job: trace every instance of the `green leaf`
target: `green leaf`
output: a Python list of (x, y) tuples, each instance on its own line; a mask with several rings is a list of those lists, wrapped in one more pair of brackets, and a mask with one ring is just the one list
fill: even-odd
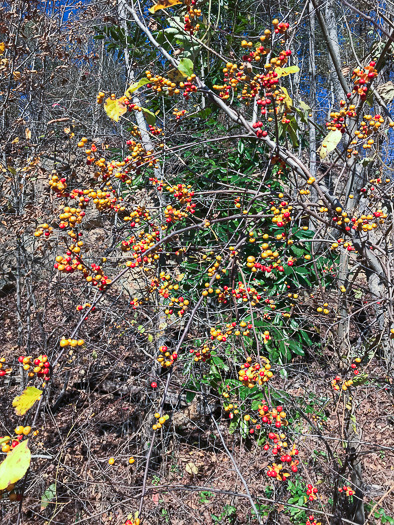
[(353, 385), (358, 386), (365, 384), (368, 380), (368, 374), (364, 373), (358, 375), (353, 378)]
[(191, 403), (195, 397), (196, 395), (196, 393), (192, 392), (186, 392), (186, 399), (187, 403)]
[(218, 369), (222, 369), (226, 371), (230, 370), (229, 369), (228, 365), (224, 363), (224, 361), (220, 358), (216, 356), (211, 357), (211, 361), (215, 364)]
[(300, 117), (302, 122), (307, 123), (307, 119), (311, 110), (311, 109), (308, 104), (307, 104), (301, 100), (299, 102), (299, 107), (294, 108), (297, 112)]
[(303, 101), (301, 100), (300, 99), (299, 104), (300, 108), (304, 111), (306, 112), (310, 112), (311, 110), (310, 106)]
[(300, 330), (300, 334), (302, 338), (308, 345), (312, 345), (313, 344), (311, 339), (310, 339), (308, 335), (304, 330)]
[(372, 106), (374, 102), (373, 99), (373, 94), (371, 90), (369, 90), (367, 95), (366, 99), (365, 99), (368, 105), (371, 106)]
[(31, 453), (28, 447), (28, 440), (24, 440), (9, 453), (4, 461), (0, 465), (0, 490), (4, 490), (10, 485), (15, 483), (23, 477), (29, 468), (31, 459)]
[(41, 501), (41, 510), (44, 510), (48, 505), (51, 501), (53, 499), (56, 497), (56, 484), (53, 483), (46, 489), (42, 496)]
[(151, 125), (154, 125), (156, 121), (156, 117), (154, 113), (147, 109), (142, 107), (142, 111), (144, 112), (147, 123)]
[(289, 340), (289, 346), (292, 352), (298, 355), (304, 355), (304, 349), (303, 351), (301, 344), (294, 340)]
[(294, 147), (297, 147), (298, 145), (298, 140), (296, 132), (291, 122), (290, 124), (286, 125), (286, 130), (289, 134), (291, 141)]
[(249, 433), (249, 426), (247, 422), (242, 418), (240, 421), (240, 432), (242, 437), (244, 438), (248, 437)]
[(253, 401), (251, 405), (251, 409), (253, 410), (257, 410), (260, 404), (261, 404), (261, 400), (259, 399), (257, 399)]
[(342, 138), (342, 133), (337, 129), (335, 130), (331, 130), (328, 134), (323, 140), (320, 150), (320, 157), (322, 160), (326, 158), (326, 156), (336, 148)]
[(12, 404), (15, 409), (15, 413), (19, 416), (25, 415), (28, 410), (41, 398), (42, 391), (34, 387), (27, 387), (20, 396), (15, 397)]
[(129, 96), (141, 87), (149, 83), (149, 79), (145, 78), (147, 77), (142, 77), (138, 82), (134, 83), (126, 90), (125, 95), (128, 96)]
[(293, 267), (295, 273), (299, 274), (304, 275), (310, 272), (309, 271), (307, 268), (303, 267)]
[(184, 59), (181, 59), (178, 66), (178, 70), (186, 77), (192, 76), (193, 72), (194, 66), (192, 61), (191, 60), (187, 58), (182, 58)]
[(233, 418), (230, 423), (229, 428), (229, 434), (233, 434), (236, 430), (240, 423), (240, 419), (238, 416), (237, 418)]

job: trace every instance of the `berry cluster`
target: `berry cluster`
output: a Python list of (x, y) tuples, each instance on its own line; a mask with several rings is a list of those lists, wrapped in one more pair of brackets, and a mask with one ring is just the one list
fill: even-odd
[(195, 8), (196, 0), (188, 0), (185, 2), (187, 6), (187, 12), (184, 19), (184, 30), (192, 35), (199, 30), (200, 26), (199, 24), (193, 25), (192, 23), (196, 18), (201, 16), (201, 9)]
[[(46, 382), (50, 380), (50, 370), (51, 366), (46, 355), (41, 355), (34, 359), (32, 356), (19, 356), (18, 361), (23, 365), (23, 369), (28, 372), (28, 378), (32, 379), (32, 378), (36, 377), (44, 379)], [(42, 385), (45, 386), (45, 383)]]
[(132, 520), (130, 519), (126, 520), (125, 524), (123, 525), (140, 525), (140, 521), (139, 518), (136, 518)]
[(46, 223), (45, 223), (37, 226), (37, 229), (34, 234), (35, 237), (40, 237), (43, 233), (45, 238), (48, 238), (51, 234), (53, 232), (53, 228), (51, 227)]
[[(353, 93), (356, 93), (360, 96), (361, 100), (365, 100), (368, 92), (369, 86), (375, 77), (379, 74), (375, 68), (376, 63), (372, 60), (367, 67), (363, 68), (358, 67), (353, 70), (352, 80), (354, 81)], [(348, 92), (347, 97), (351, 98), (352, 94)]]
[(157, 136), (161, 134), (163, 134), (163, 129), (156, 126), (152, 125), (149, 124), (149, 131), (153, 136)]
[(297, 473), (299, 462), (295, 457), (299, 452), (294, 444), (292, 448), (287, 454), (286, 450), (289, 446), (285, 440), (287, 435), (283, 434), (279, 435), (273, 432), (269, 432), (268, 437), (273, 443), (272, 445), (268, 442), (263, 447), (265, 451), (270, 450), (271, 445), (272, 447), (272, 455), (277, 456), (280, 462), (274, 462), (269, 468), (266, 475), (279, 481), (285, 481), (293, 473)]
[(286, 201), (282, 201), (279, 207), (275, 206), (275, 205), (271, 207), (271, 211), (273, 214), (272, 222), (277, 226), (281, 228), (285, 227), (291, 220), (291, 212), (293, 207), (289, 205)]
[(321, 523), (320, 522), (316, 522), (315, 517), (312, 515), (311, 514), (308, 518), (307, 522), (306, 520), (306, 525), (321, 525)]
[[(110, 465), (114, 465), (115, 461), (115, 459), (116, 458), (112, 457), (108, 459), (108, 464)], [(133, 464), (135, 461), (136, 460), (132, 457), (130, 457), (128, 462), (129, 464)]]
[(66, 192), (67, 188), (67, 180), (65, 177), (59, 178), (59, 177), (56, 172), (53, 172), (50, 177), (49, 180), (49, 184), (50, 188), (58, 194), (58, 196), (61, 196)]
[[(15, 437), (8, 436), (0, 437), (0, 440), (2, 447), (1, 449), (3, 453), (8, 453), (18, 445), (22, 441), (24, 436), (29, 436), (32, 430), (30, 426), (23, 426), (19, 425), (14, 429)], [(34, 436), (38, 435), (39, 431), (35, 430), (32, 435)]]
[[(2, 447), (1, 449), (3, 453), (7, 453), (7, 454), (18, 445), (23, 438), (23, 432), (22, 432), (18, 435), (17, 435), (15, 439), (10, 438), (12, 437), (6, 436), (3, 438), (1, 438), (2, 443)], [(28, 434), (30, 431), (30, 427), (25, 427), (29, 430)], [(18, 429), (21, 428), (23, 429), (23, 427), (17, 427)]]
[(82, 261), (82, 256), (78, 255), (74, 258), (71, 257), (73, 252), (77, 252), (79, 255), (80, 246), (83, 245), (82, 241), (75, 245), (71, 245), (65, 256), (57, 256), (54, 268), (63, 273), (70, 274), (74, 273), (77, 270), (81, 272), (86, 281), (94, 286), (97, 286), (100, 291), (103, 291), (111, 282), (108, 276), (104, 274), (102, 267), (93, 263), (92, 263), (90, 268), (85, 265)]
[[(256, 363), (252, 364), (252, 358), (248, 357), (245, 363), (241, 365), (241, 367), (238, 373), (239, 379), (245, 386), (252, 388), (257, 384), (261, 385), (265, 382), (269, 381), (273, 376), (273, 372), (271, 370), (271, 365), (268, 359), (264, 357), (260, 358), (267, 364), (263, 365)], [(276, 417), (276, 425), (279, 429), (281, 425), (280, 421), (282, 417), (281, 414), (274, 411), (270, 412), (267, 406), (265, 405), (259, 408), (259, 413), (262, 417), (263, 423), (271, 424)], [(264, 333), (264, 338), (270, 338), (268, 331)]]
[(346, 101), (342, 100), (340, 102), (340, 112), (330, 112), (331, 121), (326, 123), (327, 129), (334, 131), (338, 129), (344, 134), (346, 130), (346, 117), (353, 118), (357, 118), (356, 108), (355, 104), (347, 105)]
[(69, 346), (72, 348), (74, 348), (78, 346), (82, 347), (85, 343), (86, 342), (82, 339), (77, 340), (75, 339), (68, 339), (64, 337), (62, 337), (59, 344), (63, 348)]
[[(278, 56), (271, 58), (269, 63), (264, 66), (265, 73), (255, 75), (252, 79), (251, 74), (251, 62), (261, 62), (262, 57), (272, 51), (269, 46), (257, 44), (254, 50), (250, 50), (248, 54), (242, 57), (244, 64), (240, 66), (239, 65), (228, 62), (223, 70), (224, 78), (224, 83), (221, 85), (214, 85), (213, 89), (219, 91), (219, 96), (224, 100), (229, 99), (231, 90), (237, 91), (239, 83), (243, 85), (241, 94), (237, 95), (239, 99), (245, 100), (247, 105), (249, 104), (251, 99), (257, 97), (262, 89), (265, 90), (264, 96), (257, 100), (257, 104), (262, 107), (261, 114), (266, 116), (268, 107), (277, 105), (277, 110), (280, 105), (284, 106), (286, 95), (285, 91), (276, 90), (275, 87), (279, 82), (281, 72), (276, 70), (276, 68), (282, 68), (287, 62), (291, 54), (291, 50), (283, 50), (279, 52)], [(289, 24), (285, 23), (280, 23), (276, 18), (273, 22), (275, 33), (286, 33), (289, 28)], [(268, 132), (262, 130), (263, 123), (259, 121), (255, 127), (257, 136), (266, 136)], [(271, 39), (271, 31), (267, 29), (260, 38), (261, 42)], [(248, 50), (253, 48), (253, 43), (243, 40), (241, 43), (241, 47)], [(267, 121), (272, 122), (271, 117)], [(289, 123), (288, 119), (283, 123)], [(268, 111), (273, 113), (274, 109)]]
[[(342, 390), (345, 391), (351, 386), (353, 385), (353, 380), (351, 379), (346, 380), (342, 380), (340, 376), (338, 375), (332, 380), (331, 384), (334, 390), (339, 391), (340, 389), (340, 383), (342, 383)], [(354, 372), (352, 373), (357, 376), (359, 374), (359, 370), (357, 369), (357, 365), (361, 362), (361, 358), (355, 358), (353, 363), (350, 365), (350, 369)]]
[(190, 354), (194, 355), (194, 361), (197, 362), (201, 361), (206, 362), (206, 360), (210, 359), (211, 357), (211, 350), (208, 344), (204, 344), (201, 349), (197, 350), (198, 349), (190, 349), (189, 352)]
[(317, 498), (318, 489), (310, 484), (308, 484), (306, 493), (310, 502)]
[(163, 368), (167, 368), (171, 367), (178, 358), (178, 354), (174, 353), (171, 353), (166, 345), (162, 345), (159, 349), (159, 350), (161, 354), (157, 359), (158, 363), (159, 362)]
[(155, 417), (157, 421), (152, 427), (153, 430), (159, 430), (165, 423), (169, 418), (170, 417), (166, 414), (167, 415), (160, 415), (160, 413), (155, 413), (154, 416)]
[[(174, 186), (166, 186), (166, 190), (174, 196), (178, 200), (180, 204), (185, 204), (189, 207), (194, 207), (197, 205), (190, 205), (191, 202), (194, 195), (195, 194), (193, 190), (191, 191), (189, 190), (193, 187), (191, 185), (179, 184)], [(194, 213), (194, 211), (191, 212)]]
[(11, 367), (3, 368), (5, 366), (6, 360), (3, 356), (1, 359), (0, 357), (0, 377), (7, 375), (5, 374), (9, 374), (12, 372), (12, 368)]
[(159, 93), (167, 94), (169, 96), (177, 95), (181, 93), (181, 90), (183, 90), (183, 95), (186, 100), (188, 100), (190, 94), (197, 91), (197, 87), (194, 83), (196, 77), (195, 73), (186, 78), (186, 81), (175, 82), (160, 75), (153, 75), (150, 71), (146, 71), (146, 76), (150, 82), (146, 86), (154, 91), (154, 92)]
[(344, 485), (346, 486), (340, 487), (339, 486), (338, 491), (345, 494), (349, 497), (354, 495), (355, 493), (353, 489), (349, 486)]
[(177, 109), (179, 108), (174, 108), (173, 113), (173, 114), (176, 118), (176, 120), (180, 120), (187, 112), (185, 109), (181, 110)]
[[(347, 157), (349, 158), (353, 155), (358, 155), (359, 153), (358, 149), (354, 149), (362, 145), (363, 150), (368, 150), (372, 148), (375, 142), (375, 140), (370, 136), (379, 134), (380, 128), (385, 122), (384, 117), (379, 114), (375, 114), (374, 116), (367, 114), (369, 115), (364, 115), (363, 120), (360, 124), (359, 129), (354, 132), (355, 138), (351, 141), (350, 146), (347, 150)], [(389, 126), (393, 127), (394, 123), (390, 121)]]

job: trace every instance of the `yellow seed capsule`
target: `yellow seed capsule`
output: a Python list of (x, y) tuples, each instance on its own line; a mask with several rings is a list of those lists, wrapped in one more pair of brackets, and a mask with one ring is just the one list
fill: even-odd
[(109, 465), (113, 465), (115, 462), (115, 460), (112, 456), (108, 461)]
[(136, 460), (132, 457), (130, 457), (129, 460), (129, 464), (133, 464), (135, 461)]

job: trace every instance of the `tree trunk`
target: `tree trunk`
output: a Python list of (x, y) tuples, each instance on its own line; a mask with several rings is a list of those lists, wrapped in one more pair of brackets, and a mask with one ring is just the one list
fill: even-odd
[[(328, 0), (326, 4), (325, 14), (327, 31), (333, 51), (338, 60), (338, 62), (341, 66), (341, 57), (340, 48), (337, 30), (337, 23), (335, 11), (334, 7), (335, 3), (334, 0)], [(342, 86), (337, 74), (335, 73), (335, 69), (333, 61), (329, 54), (330, 75), (332, 80), (336, 101), (338, 104), (340, 100), (345, 100), (345, 93)]]

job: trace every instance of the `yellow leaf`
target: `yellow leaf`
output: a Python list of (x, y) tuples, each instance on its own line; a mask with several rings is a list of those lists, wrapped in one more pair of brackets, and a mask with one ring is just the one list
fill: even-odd
[(10, 143), (15, 144), (19, 142), (19, 137), (17, 137)]
[(5, 44), (4, 42), (0, 42), (0, 55), (2, 55), (4, 53), (5, 49)]
[(184, 274), (179, 274), (176, 278), (176, 280), (179, 281), (177, 282), (182, 281), (183, 277), (184, 279), (185, 274), (183, 273)]
[(338, 145), (342, 138), (342, 133), (337, 129), (329, 132), (327, 136), (323, 139), (323, 141), (322, 145), (320, 149), (320, 157), (323, 161), (326, 157), (331, 151), (335, 150), (336, 146)]
[(293, 102), (287, 91), (287, 89), (283, 87), (281, 87), (281, 89), (285, 96), (283, 102), (283, 103), (289, 111), (291, 109)]
[(119, 117), (127, 111), (127, 107), (124, 102), (126, 99), (126, 97), (120, 97), (122, 98), (113, 100), (109, 97), (105, 102), (104, 109), (109, 117), (117, 122), (119, 121)]
[(0, 490), (4, 490), (11, 484), (13, 484), (20, 480), (25, 474), (30, 466), (31, 454), (30, 450), (28, 447), (28, 440), (25, 440), (18, 445), (9, 453), (4, 461), (0, 465)]
[(21, 73), (18, 71), (14, 71), (13, 74), (15, 80), (19, 80), (21, 77)]
[(131, 85), (129, 87), (126, 91), (125, 94), (127, 96), (131, 96), (132, 94), (133, 93), (141, 87), (149, 83), (149, 79), (148, 79), (144, 77), (143, 78), (139, 80), (139, 82), (134, 83)]
[(20, 416), (24, 415), (35, 403), (37, 401), (41, 398), (42, 391), (34, 387), (27, 387), (20, 396), (18, 396), (14, 399), (12, 404), (15, 409), (16, 414)]
[(168, 77), (171, 81), (176, 83), (184, 81), (186, 75), (177, 69), (171, 69), (167, 74)]
[(26, 128), (25, 131), (25, 135), (27, 140), (30, 140), (31, 138), (31, 132), (29, 128)]
[(149, 10), (150, 13), (154, 13), (160, 10), (168, 8), (183, 3), (181, 0), (161, 0), (161, 2), (160, 2), (151, 8)]
[(299, 72), (300, 70), (298, 66), (292, 66), (285, 68), (281, 68), (279, 67), (275, 68), (275, 72), (278, 74), (278, 78), (284, 77), (290, 75), (288, 74), (293, 74)]

